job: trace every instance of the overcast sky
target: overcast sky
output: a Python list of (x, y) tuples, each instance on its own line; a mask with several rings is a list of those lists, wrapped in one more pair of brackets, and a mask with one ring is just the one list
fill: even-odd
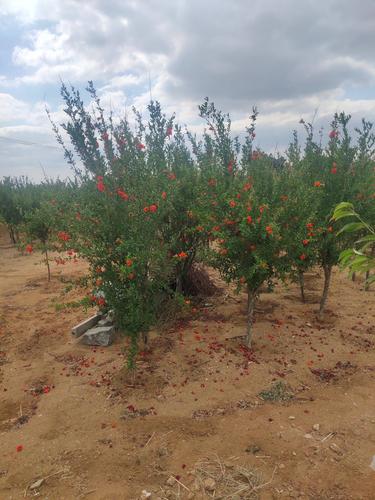
[(150, 98), (149, 83), (151, 79), (152, 98), (160, 100), (167, 112), (175, 111), (180, 122), (197, 127), (197, 105), (208, 95), (220, 108), (233, 114), (235, 132), (242, 128), (253, 105), (257, 105), (260, 112), (256, 141), (259, 146), (269, 151), (283, 151), (293, 130), (301, 118), (311, 121), (317, 109), (317, 125), (324, 124), (328, 135), (328, 121), (334, 112), (343, 110), (352, 114), (356, 125), (363, 116), (375, 121), (375, 0), (101, 0), (0, 0), (0, 175), (27, 175), (35, 179), (42, 177), (42, 166), (48, 175), (66, 177), (70, 172), (54, 139), (45, 112), (45, 104), (51, 109), (57, 121), (61, 121), (63, 116), (59, 91), (60, 78), (83, 89), (88, 80), (93, 79), (104, 102), (120, 115), (133, 104), (143, 111)]

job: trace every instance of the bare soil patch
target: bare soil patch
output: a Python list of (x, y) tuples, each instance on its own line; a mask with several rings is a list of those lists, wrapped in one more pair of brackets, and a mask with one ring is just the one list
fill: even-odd
[[(211, 297), (187, 320), (151, 334), (150, 347), (140, 358), (134, 379), (125, 370), (124, 339), (118, 339), (110, 348), (92, 348), (80, 345), (70, 332), (71, 327), (89, 315), (80, 309), (58, 309), (57, 304), (78, 299), (83, 292), (66, 286), (84, 272), (84, 264), (52, 265), (53, 281), (48, 285), (39, 254), (24, 257), (11, 247), (3, 233), (0, 252), (0, 499), (15, 499), (36, 496), (47, 499), (138, 499), (143, 489), (152, 492), (154, 498), (206, 498), (315, 499), (374, 499), (375, 471), (369, 467), (375, 451), (375, 291), (364, 292), (362, 282), (351, 282), (343, 273), (335, 272), (326, 317), (320, 322), (315, 317), (322, 280), (318, 273), (311, 273), (306, 279), (307, 304), (300, 303), (297, 285), (279, 286), (271, 293), (263, 293), (256, 312), (253, 351), (240, 346), (245, 324), (245, 297), (225, 287), (222, 293)], [(29, 488), (42, 477), (45, 481), (37, 488)], [(225, 286), (214, 278), (219, 289)]]

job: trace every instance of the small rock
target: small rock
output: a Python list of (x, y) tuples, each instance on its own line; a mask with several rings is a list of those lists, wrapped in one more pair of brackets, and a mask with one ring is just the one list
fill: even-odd
[(100, 320), (99, 319), (98, 326), (111, 326), (113, 322), (109, 319), (107, 318), (109, 317), (106, 317), (104, 318)]
[(278, 465), (279, 469), (285, 469), (285, 464), (281, 463), (280, 465), (279, 463), (279, 467)]
[(290, 421), (291, 420), (295, 420), (295, 416), (292, 415), (288, 417)]
[(312, 324), (308, 322), (307, 321), (306, 326), (311, 327), (312, 327)]
[(45, 480), (46, 479), (42, 478), (36, 481), (31, 485), (30, 485), (29, 489), (32, 490), (33, 490), (37, 489), (41, 487)]
[(174, 486), (176, 482), (175, 478), (172, 476), (171, 476), (167, 479), (166, 484), (169, 486)]
[(309, 439), (313, 439), (313, 436), (309, 433), (308, 433), (304, 435), (304, 438)]
[(82, 343), (88, 345), (107, 346), (113, 343), (115, 330), (114, 326), (105, 326), (103, 327), (98, 327), (92, 328), (87, 331), (82, 335), (81, 340)]
[(208, 492), (212, 492), (214, 491), (216, 487), (216, 483), (214, 479), (210, 478), (206, 478), (203, 483), (205, 490), (210, 491)]
[(141, 493), (140, 500), (152, 499), (150, 498), (152, 498), (152, 493), (145, 490), (144, 489)]
[(372, 461), (370, 465), (370, 468), (375, 471), (375, 454), (372, 458)]
[(109, 321), (113, 323), (115, 318), (115, 315), (114, 310), (109, 310), (106, 316), (106, 317)]
[(313, 428), (314, 431), (319, 431), (320, 429), (320, 424), (314, 424), (312, 428)]
[(297, 454), (294, 450), (292, 453), (293, 456), (297, 456)]

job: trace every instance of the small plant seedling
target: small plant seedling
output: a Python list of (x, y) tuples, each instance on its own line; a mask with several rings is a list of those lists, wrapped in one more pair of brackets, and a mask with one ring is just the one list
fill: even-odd
[(280, 381), (273, 384), (268, 390), (264, 390), (259, 393), (259, 397), (264, 401), (279, 402), (284, 402), (292, 400), (294, 396), (289, 387), (284, 382)]

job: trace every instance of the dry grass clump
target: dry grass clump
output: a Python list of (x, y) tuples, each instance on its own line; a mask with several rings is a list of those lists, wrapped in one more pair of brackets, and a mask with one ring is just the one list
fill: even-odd
[[(223, 463), (218, 457), (213, 458), (205, 458), (199, 461), (191, 473), (195, 481), (187, 486), (176, 479), (173, 487), (163, 491), (162, 499), (166, 498), (181, 499), (201, 499), (230, 500), (258, 500), (260, 497), (260, 491), (272, 482), (273, 477), (268, 481), (264, 481), (261, 473), (256, 469), (250, 466), (237, 464), (235, 463), (238, 458), (232, 457)], [(172, 486), (171, 482), (172, 476), (169, 480), (169, 486)]]

